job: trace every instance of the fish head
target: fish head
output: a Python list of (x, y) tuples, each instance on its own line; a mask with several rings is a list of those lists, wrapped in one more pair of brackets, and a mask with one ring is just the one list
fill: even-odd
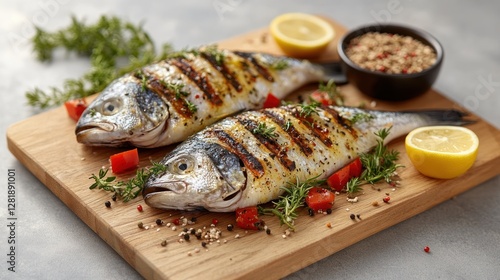
[(78, 122), (75, 131), (78, 142), (89, 145), (98, 146), (123, 146), (132, 145), (140, 147), (146, 147), (156, 140), (155, 136), (163, 130), (169, 117), (168, 108), (164, 101), (157, 94), (142, 86), (140, 82), (136, 81), (131, 77), (126, 77), (117, 80), (109, 85), (86, 109), (83, 113)]
[(164, 158), (161, 163), (165, 166), (165, 171), (150, 177), (144, 186), (143, 195), (145, 202), (151, 207), (163, 209), (193, 210), (203, 208), (215, 212), (225, 212), (234, 210), (243, 193), (246, 183), (246, 174), (241, 162), (237, 156), (218, 145), (204, 142), (194, 143), (193, 139), (188, 139)]

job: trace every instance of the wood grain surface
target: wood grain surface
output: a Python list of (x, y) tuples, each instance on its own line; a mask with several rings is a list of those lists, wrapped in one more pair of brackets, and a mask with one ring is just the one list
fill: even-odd
[[(49, 189), (132, 266), (147, 279), (182, 279), (205, 278), (231, 279), (252, 278), (271, 279), (285, 276), (353, 244), (369, 236), (426, 210), (471, 188), (499, 174), (500, 154), (500, 131), (478, 117), (473, 115), (478, 121), (468, 127), (478, 135), (480, 144), (477, 160), (472, 168), (463, 176), (450, 180), (440, 180), (428, 178), (418, 173), (412, 166), (404, 151), (404, 138), (398, 138), (389, 147), (401, 151), (401, 163), (407, 167), (400, 170), (401, 184), (397, 189), (382, 183), (375, 188), (365, 187), (357, 203), (346, 202), (345, 194), (338, 195), (331, 215), (316, 215), (310, 218), (304, 208), (296, 224), (296, 231), (283, 239), (285, 227), (281, 227), (278, 220), (271, 216), (262, 217), (271, 230), (270, 236), (262, 231), (246, 231), (236, 228), (232, 232), (226, 229), (227, 224), (235, 222), (234, 213), (225, 213), (162, 211), (149, 208), (140, 197), (128, 203), (111, 201), (111, 195), (107, 192), (89, 189), (91, 182), (90, 175), (109, 165), (109, 156), (124, 149), (87, 147), (76, 142), (74, 134), (75, 122), (68, 117), (63, 106), (11, 125), (7, 132), (8, 147), (13, 154)], [(445, 108), (464, 109), (432, 89), (418, 98), (401, 102), (385, 102), (365, 97), (351, 85), (340, 87), (348, 105), (375, 104), (375, 109), (398, 110), (420, 108)], [(171, 227), (155, 225), (156, 218), (162, 219), (166, 223), (182, 217), (189, 219), (196, 217), (196, 222), (185, 227), (210, 229), (213, 218), (218, 219), (222, 236), (219, 240), (203, 248), (200, 241), (192, 236), (190, 241), (179, 242), (182, 225), (174, 231)], [(223, 48), (281, 53), (265, 28), (217, 43)], [(159, 161), (172, 147), (154, 149), (140, 149), (141, 167), (147, 167), (151, 160)], [(332, 21), (336, 34), (335, 40), (320, 60), (337, 60), (336, 42), (345, 31), (344, 27)], [(306, 94), (315, 89), (317, 84), (301, 88), (297, 94)], [(390, 203), (383, 203), (382, 199), (388, 193), (391, 197)], [(351, 220), (349, 214), (359, 214), (361, 219)], [(126, 179), (134, 175), (130, 173), (122, 175), (118, 179)], [(141, 222), (150, 229), (141, 229), (136, 225)], [(111, 208), (106, 208), (104, 204), (108, 200), (112, 202)], [(140, 213), (136, 208), (141, 203), (144, 209)], [(162, 240), (167, 240), (167, 246), (161, 246)], [(373, 206), (374, 201), (378, 202), (379, 206)]]

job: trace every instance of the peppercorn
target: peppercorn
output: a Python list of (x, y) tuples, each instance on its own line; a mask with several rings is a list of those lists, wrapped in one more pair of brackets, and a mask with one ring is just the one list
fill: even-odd
[(165, 240), (164, 239), (161, 243), (161, 246), (164, 247), (167, 245), (167, 241)]
[(270, 235), (271, 233), (271, 231), (268, 227), (266, 230), (266, 234)]
[(315, 215), (313, 214), (315, 214), (313, 209), (309, 208), (308, 211), (309, 216), (311, 216), (311, 217)]
[(160, 219), (156, 219), (156, 224), (158, 225), (162, 225), (163, 223), (164, 222)]
[(353, 220), (355, 220), (355, 216), (356, 218), (355, 214), (350, 214), (350, 218)]
[(111, 207), (111, 205), (110, 201), (106, 201), (105, 204), (106, 207), (109, 208)]
[(199, 241), (201, 239), (202, 235), (202, 233), (201, 232), (197, 232), (196, 231), (195, 236)]
[(429, 246), (425, 246), (424, 249), (425, 252), (428, 253), (430, 252), (430, 247)]
[(197, 221), (197, 217), (191, 217), (190, 221), (191, 219), (191, 222), (196, 222)]
[(217, 225), (219, 221), (215, 218), (212, 219), (212, 224), (215, 225)]
[(390, 199), (390, 196), (387, 196), (383, 198), (383, 202), (388, 203), (389, 203)]
[(139, 222), (138, 225), (139, 228), (142, 229), (144, 228), (143, 222)]
[(332, 213), (332, 209), (330, 208), (329, 207), (326, 211), (327, 214), (331, 214)]
[(201, 242), (202, 247), (206, 248), (207, 244), (204, 240), (203, 242)]
[(115, 201), (116, 201), (117, 197), (116, 193), (114, 193), (112, 197), (112, 200)]
[(183, 228), (183, 232), (187, 232), (186, 233), (190, 230), (187, 228)]
[(191, 228), (190, 234), (195, 235), (196, 234), (196, 230), (193, 228), (192, 230)]
[(358, 214), (355, 216), (359, 219), (361, 219), (360, 216), (360, 214)]
[(137, 206), (137, 210), (140, 212), (144, 211), (143, 210), (142, 204), (141, 206), (140, 204)]
[(190, 235), (188, 234), (184, 234), (183, 236), (186, 241), (189, 241), (190, 239)]
[(227, 226), (227, 230), (230, 231), (232, 231), (234, 227), (232, 224), (228, 224)]
[(178, 226), (179, 224), (180, 226), (180, 220), (181, 219), (177, 218), (173, 220), (173, 224)]

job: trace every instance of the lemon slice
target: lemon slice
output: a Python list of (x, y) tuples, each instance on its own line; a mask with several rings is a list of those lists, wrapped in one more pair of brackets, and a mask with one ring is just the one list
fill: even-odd
[(418, 128), (410, 132), (405, 139), (405, 145), (406, 151), (411, 161), (417, 170), (423, 174), (430, 177), (442, 179), (449, 179), (457, 177), (463, 174), (472, 166), (476, 159), (479, 143), (477, 135), (472, 131), (464, 127), (446, 126), (435, 126), (431, 127), (424, 127)]
[(316, 16), (300, 13), (288, 13), (279, 16), (273, 19), (270, 25), (270, 33), (286, 55), (301, 58), (311, 58), (319, 56), (320, 54), (324, 52), (328, 45), (334, 38), (335, 32), (332, 26), (324, 20)]

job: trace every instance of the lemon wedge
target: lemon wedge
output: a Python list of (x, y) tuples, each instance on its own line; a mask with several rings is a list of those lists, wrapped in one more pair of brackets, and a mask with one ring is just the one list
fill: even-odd
[(316, 16), (302, 13), (288, 13), (279, 16), (273, 19), (270, 25), (270, 33), (285, 54), (293, 57), (302, 58), (311, 58), (316, 57), (323, 53), (335, 36), (335, 32), (332, 26), (326, 21)]
[(418, 128), (410, 132), (405, 139), (405, 145), (406, 151), (412, 163), (418, 171), (427, 176), (442, 179), (449, 179), (457, 177), (463, 174), (472, 166), (476, 159), (478, 150), (479, 142), (477, 135), (472, 131), (464, 127), (446, 126), (431, 126)]

